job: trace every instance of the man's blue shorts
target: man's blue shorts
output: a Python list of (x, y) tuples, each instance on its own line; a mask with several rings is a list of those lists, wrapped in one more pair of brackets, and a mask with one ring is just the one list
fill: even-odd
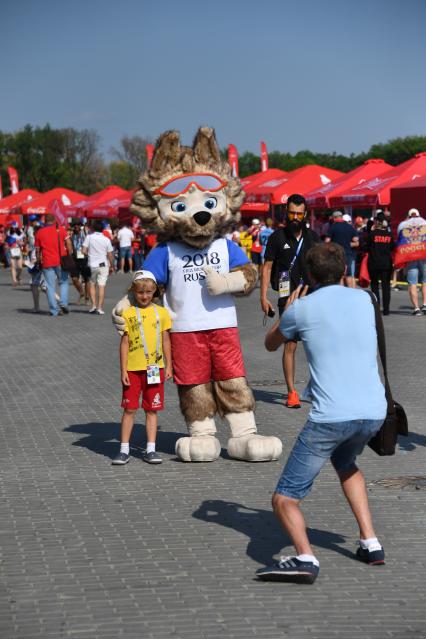
[(417, 285), (418, 283), (425, 284), (426, 282), (426, 260), (418, 260), (407, 263), (407, 281), (409, 285)]
[(347, 266), (346, 273), (346, 277), (355, 277), (355, 270), (356, 262), (355, 258), (350, 257), (352, 258), (347, 258), (346, 264)]
[(300, 433), (287, 461), (277, 485), (275, 492), (282, 495), (299, 500), (304, 498), (309, 493), (315, 479), (326, 462), (330, 458), (335, 469), (338, 473), (348, 471), (355, 467), (355, 459), (363, 450), (368, 441), (373, 437), (380, 428), (385, 418), (378, 420), (371, 420), (367, 419), (328, 423), (320, 423), (309, 420)]
[(124, 247), (120, 247), (120, 251), (119, 251), (121, 260), (122, 259), (126, 259), (126, 258), (130, 260), (132, 256), (131, 246), (128, 246)]

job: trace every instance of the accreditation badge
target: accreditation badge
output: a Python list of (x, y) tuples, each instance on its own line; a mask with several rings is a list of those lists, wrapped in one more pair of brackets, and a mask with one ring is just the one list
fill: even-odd
[(148, 365), (147, 368), (147, 383), (150, 384), (157, 384), (161, 383), (160, 372), (160, 367), (156, 364), (154, 365)]
[(284, 271), (280, 273), (279, 278), (279, 289), (278, 287), (279, 294), (279, 298), (285, 298), (290, 296), (290, 272), (288, 271)]

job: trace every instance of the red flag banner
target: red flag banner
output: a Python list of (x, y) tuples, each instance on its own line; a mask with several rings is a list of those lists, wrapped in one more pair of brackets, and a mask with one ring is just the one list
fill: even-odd
[(228, 144), (228, 161), (231, 167), (233, 176), (238, 176), (239, 173), (238, 168), (238, 152), (236, 146), (232, 144)]
[(8, 167), (8, 171), (10, 182), (11, 189), (11, 193), (14, 194), (18, 193), (19, 189), (19, 183), (17, 170), (13, 167)]
[(50, 206), (50, 212), (55, 218), (59, 225), (64, 226), (67, 224), (67, 216), (64, 212), (63, 207), (62, 209), (57, 199), (54, 199)]
[(147, 157), (148, 169), (151, 164), (155, 148), (153, 144), (147, 144), (146, 147), (146, 151)]
[(268, 155), (267, 148), (265, 142), (261, 141), (261, 171), (264, 172), (268, 170)]

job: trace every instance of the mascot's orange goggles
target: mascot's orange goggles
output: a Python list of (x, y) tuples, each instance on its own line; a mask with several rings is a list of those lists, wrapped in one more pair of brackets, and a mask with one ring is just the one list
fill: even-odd
[(209, 173), (190, 173), (186, 174), (182, 174), (169, 180), (155, 190), (155, 194), (159, 194), (168, 197), (174, 197), (186, 193), (192, 185), (196, 186), (199, 190), (204, 191), (215, 192), (220, 190), (226, 186), (227, 182), (219, 178), (217, 175)]

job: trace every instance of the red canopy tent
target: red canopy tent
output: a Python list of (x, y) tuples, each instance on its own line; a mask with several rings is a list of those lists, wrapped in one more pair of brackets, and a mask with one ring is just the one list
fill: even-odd
[(12, 214), (0, 214), (0, 225), (9, 226), (15, 223), (19, 225), (22, 223), (22, 219), (20, 215)]
[(119, 209), (127, 209), (130, 207), (131, 201), (134, 191), (125, 191), (124, 189), (120, 189), (121, 193), (117, 192), (115, 196), (106, 200), (101, 199), (94, 202), (85, 208), (85, 213), (88, 218), (105, 218), (118, 217)]
[(127, 191), (116, 185), (111, 185), (89, 196), (85, 196), (79, 201), (70, 205), (66, 213), (71, 217), (81, 217), (86, 216), (86, 209), (97, 203), (101, 203), (118, 196)]
[(381, 174), (393, 167), (381, 159), (369, 159), (362, 165), (358, 167), (325, 185), (308, 193), (306, 197), (309, 208), (314, 209), (323, 209), (332, 208), (331, 198), (336, 196)]
[(389, 206), (391, 201), (390, 192), (391, 188), (407, 182), (421, 176), (426, 175), (426, 151), (415, 155), (416, 156), (368, 181), (334, 197), (330, 198), (330, 202), (333, 207), (338, 207), (351, 206), (359, 208), (369, 208), (377, 206)]
[(59, 187), (46, 192), (33, 200), (20, 206), (20, 210), (22, 214), (31, 214), (44, 215), (49, 213), (54, 215), (59, 224), (64, 225), (67, 223), (67, 215), (66, 210), (67, 206), (80, 200), (85, 197), (83, 194), (64, 188)]
[(288, 173), (279, 169), (269, 169), (246, 177), (241, 180), (246, 196), (245, 200), (240, 209), (243, 215), (265, 213), (269, 211), (269, 203), (267, 202), (255, 201), (257, 196), (252, 196), (252, 190), (257, 186), (262, 186), (282, 183), (281, 182), (282, 179), (286, 179)]
[(38, 191), (30, 189), (25, 189), (0, 200), (0, 224), (9, 224), (15, 221), (19, 224), (21, 220), (20, 216), (14, 213), (19, 210), (20, 205), (33, 199), (41, 195)]
[(272, 179), (287, 176), (288, 172), (280, 170), (281, 169), (272, 168), (245, 177), (241, 179), (241, 183), (243, 188), (246, 192), (254, 186), (268, 181)]
[(391, 202), (390, 206), (391, 210), (391, 226), (396, 235), (396, 230), (400, 222), (405, 219), (409, 209), (414, 208), (418, 209), (422, 217), (426, 218), (426, 175), (422, 176), (405, 183), (392, 188), (390, 192)]
[(306, 165), (289, 173), (284, 177), (271, 180), (259, 186), (255, 186), (248, 192), (247, 201), (259, 201), (277, 205), (286, 203), (289, 196), (293, 193), (298, 193), (302, 195), (330, 182), (343, 175), (343, 173), (317, 165)]
[(22, 204), (19, 207), (22, 214), (33, 214), (44, 215), (50, 212), (55, 201), (60, 209), (64, 211), (67, 206), (80, 200), (86, 197), (82, 194), (65, 188), (55, 188), (42, 194), (30, 201)]

